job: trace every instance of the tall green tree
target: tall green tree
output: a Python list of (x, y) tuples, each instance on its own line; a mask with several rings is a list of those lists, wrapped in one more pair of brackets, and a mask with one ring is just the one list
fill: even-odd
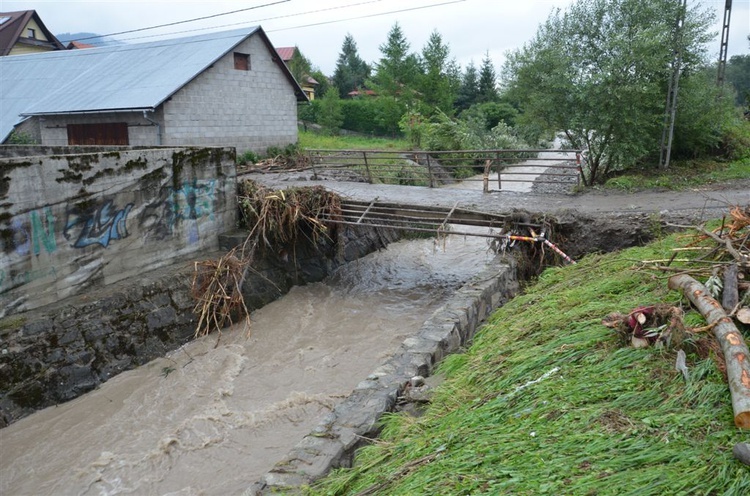
[(433, 31), (423, 49), (421, 58), (423, 74), (419, 86), (422, 101), (429, 106), (436, 108), (445, 113), (452, 113), (454, 100), (458, 89), (460, 73), (454, 59), (450, 59), (450, 47), (443, 42), (442, 36), (437, 31)]
[(395, 23), (388, 34), (387, 41), (379, 47), (382, 56), (376, 66), (372, 82), (375, 89), (381, 96), (390, 96), (410, 100), (414, 98), (414, 91), (421, 72), (418, 57), (410, 51), (410, 46), (399, 24)]
[(486, 52), (481, 64), (479, 75), (478, 88), (479, 92), (478, 97), (478, 102), (493, 102), (498, 100), (497, 80), (497, 76), (493, 62), (489, 56), (489, 52)]
[(687, 10), (680, 37), (673, 33), (681, 4), (670, 0), (577, 0), (565, 11), (554, 11), (529, 43), (509, 56), (504, 69), (505, 85), (512, 101), (518, 102), (523, 112), (518, 119), (554, 132), (564, 132), (572, 147), (589, 150), (585, 180), (588, 185), (604, 177), (611, 171), (631, 165), (658, 151), (664, 117), (667, 87), (675, 51), (682, 53), (682, 78), (688, 78), (704, 62), (706, 43), (712, 38), (707, 30), (714, 18), (696, 6)]
[(455, 102), (456, 108), (460, 111), (467, 109), (478, 102), (479, 94), (479, 77), (477, 69), (473, 61), (471, 61), (465, 70), (462, 76), (460, 85)]
[(343, 119), (342, 102), (339, 96), (339, 89), (332, 85), (319, 101), (318, 123), (322, 126), (325, 133), (332, 135), (338, 134), (343, 123)]
[(340, 97), (344, 98), (351, 91), (362, 87), (367, 79), (370, 75), (371, 70), (368, 64), (359, 56), (356, 42), (351, 34), (347, 34), (342, 45), (341, 52), (338, 57), (332, 80), (332, 85), (339, 87)]

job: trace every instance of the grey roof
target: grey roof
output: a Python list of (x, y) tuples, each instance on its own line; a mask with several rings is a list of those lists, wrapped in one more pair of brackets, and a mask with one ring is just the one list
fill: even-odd
[[(0, 57), (0, 142), (4, 141), (15, 126), (28, 116), (41, 115), (111, 111), (153, 110), (193, 79), (251, 35), (258, 33), (275, 56), (275, 52), (263, 29), (255, 27), (152, 42), (14, 56)], [(302, 92), (284, 64), (279, 61), (279, 65), (290, 80), (299, 99)]]

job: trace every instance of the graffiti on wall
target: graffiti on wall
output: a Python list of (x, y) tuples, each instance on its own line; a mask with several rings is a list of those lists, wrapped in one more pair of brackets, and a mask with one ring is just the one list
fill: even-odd
[(130, 203), (121, 209), (117, 209), (112, 200), (108, 200), (100, 205), (82, 214), (73, 210), (69, 211), (63, 235), (68, 239), (76, 238), (72, 245), (77, 248), (83, 248), (91, 245), (98, 244), (106, 248), (114, 240), (123, 239), (128, 236), (126, 223), (128, 215), (133, 207), (134, 203)]
[(46, 253), (54, 253), (57, 249), (55, 237), (55, 217), (50, 207), (47, 207), (16, 216), (11, 221), (9, 227), (6, 231), (9, 235), (3, 236), (3, 252), (15, 252), (18, 256), (35, 255), (40, 255), (43, 248)]
[(196, 244), (199, 240), (198, 222), (204, 219), (214, 220), (216, 195), (218, 185), (216, 179), (200, 180), (186, 181), (178, 188), (173, 187), (165, 189), (159, 199), (145, 207), (140, 218), (141, 227), (149, 234), (146, 236), (161, 240), (173, 235), (183, 224), (186, 241), (190, 244)]

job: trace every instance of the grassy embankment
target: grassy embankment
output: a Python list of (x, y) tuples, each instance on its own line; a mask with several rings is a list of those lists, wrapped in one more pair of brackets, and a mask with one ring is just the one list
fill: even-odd
[[(670, 258), (672, 248), (686, 244), (683, 234), (615, 254), (587, 256), (575, 266), (547, 269), (527, 291), (494, 313), (466, 353), (448, 357), (439, 369), (446, 377), (424, 416), (417, 418), (399, 414), (387, 416), (382, 437), (358, 454), (353, 469), (337, 471), (310, 490), (310, 494), (465, 495), (471, 494), (578, 495), (750, 494), (750, 470), (733, 458), (731, 446), (750, 437), (734, 427), (729, 390), (710, 353), (690, 351), (689, 343), (682, 343), (688, 354), (689, 381), (674, 369), (676, 351), (655, 348), (635, 349), (624, 345), (614, 332), (600, 324), (603, 317), (616, 310), (625, 313), (640, 305), (684, 302), (678, 293), (669, 291), (664, 274), (641, 269), (640, 261)], [(693, 311), (686, 316), (686, 325), (703, 325), (702, 317)]]
[(729, 182), (736, 180), (750, 179), (750, 157), (745, 159), (728, 162), (720, 162), (709, 160), (676, 162), (672, 165), (667, 172), (659, 169), (635, 170), (608, 180), (603, 188), (630, 191), (650, 189), (682, 190), (714, 183)]

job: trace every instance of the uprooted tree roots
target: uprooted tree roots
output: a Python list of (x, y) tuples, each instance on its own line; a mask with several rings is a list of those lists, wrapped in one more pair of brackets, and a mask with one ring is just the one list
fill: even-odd
[(341, 205), (339, 197), (319, 186), (313, 187), (295, 188), (285, 191), (272, 191), (249, 180), (239, 184), (239, 205), (242, 218), (250, 232), (243, 243), (218, 259), (196, 262), (192, 284), (192, 295), (196, 302), (194, 312), (199, 316), (194, 337), (204, 336), (214, 331), (221, 332), (222, 327), (244, 319), (249, 328), (249, 311), (245, 304), (242, 292), (242, 286), (258, 251), (277, 250), (281, 247), (293, 245), (300, 236), (306, 236), (312, 243), (316, 243), (321, 235), (335, 240), (332, 234), (332, 225), (324, 219), (335, 219), (341, 216)]

